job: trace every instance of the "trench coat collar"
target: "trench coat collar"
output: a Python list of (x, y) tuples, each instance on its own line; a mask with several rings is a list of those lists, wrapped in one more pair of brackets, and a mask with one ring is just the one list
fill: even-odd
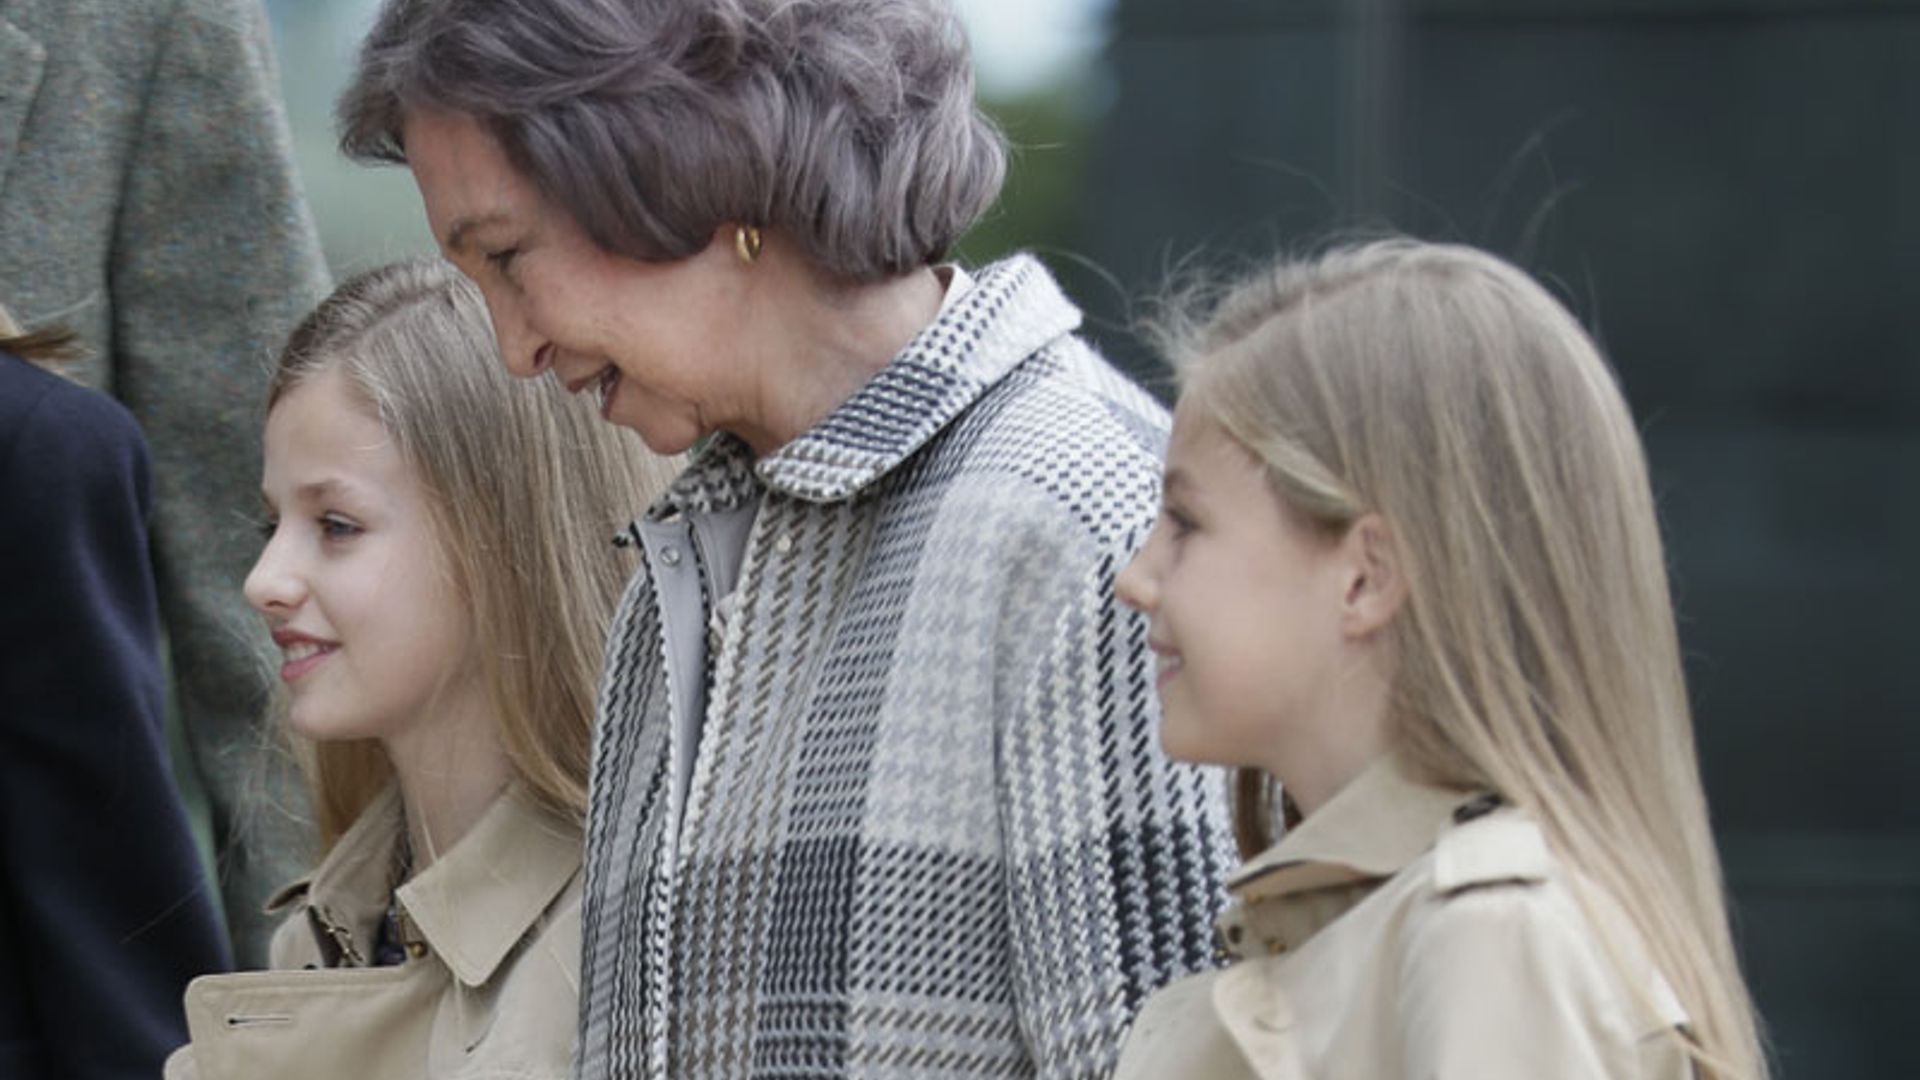
[(283, 906), (304, 895), (317, 920), (342, 927), (351, 934), (358, 964), (366, 961), (392, 891), (428, 946), (466, 987), (485, 985), (577, 873), (583, 856), (580, 827), (540, 805), (518, 783), (505, 788), (458, 843), (397, 890), (391, 890), (390, 877), (404, 820), (398, 787), (390, 785), (341, 838), (311, 877), (282, 890), (269, 909)]
[(904, 461), (960, 415), (1025, 358), (1078, 328), (1081, 317), (1037, 258), (1019, 254), (969, 275), (955, 267), (942, 311), (883, 368), (810, 430), (757, 461), (744, 442), (729, 434), (716, 435), (648, 513), (655, 521), (681, 513), (732, 509), (756, 496), (760, 487), (811, 502), (830, 503), (849, 500)]
[(280, 889), (269, 899), (265, 910), (271, 915), (300, 902), (326, 962), (352, 966), (366, 966), (391, 893), (399, 840), (405, 825), (400, 790), (391, 783), (369, 804), (337, 840), (313, 872)]
[(579, 826), (536, 802), (531, 794), (516, 783), (502, 793), (456, 846), (398, 890), (399, 900), (433, 951), (441, 957), (459, 981), (470, 988), (485, 985), (580, 870), (584, 841)]
[(1230, 875), (1226, 883), (1235, 903), (1222, 915), (1219, 928), (1229, 950), (1245, 953), (1286, 951), (1307, 938), (1360, 901), (1378, 884), (1430, 850), (1470, 794), (1425, 784), (1409, 776), (1390, 753), (1375, 761), (1271, 848), (1253, 858)]

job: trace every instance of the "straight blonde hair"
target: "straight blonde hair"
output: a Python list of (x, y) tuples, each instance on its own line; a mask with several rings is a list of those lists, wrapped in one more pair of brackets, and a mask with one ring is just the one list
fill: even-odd
[[(595, 689), (612, 608), (633, 564), (610, 539), (666, 486), (676, 462), (650, 454), (636, 436), (599, 420), (588, 401), (571, 397), (552, 379), (516, 381), (503, 370), (479, 290), (441, 259), (414, 259), (368, 271), (345, 282), (293, 331), (269, 386), (267, 409), (324, 371), (337, 370), (388, 434), (428, 495), (442, 562), (470, 620), (501, 742), (514, 778), (547, 806), (580, 821), (585, 813)], [(390, 761), (374, 739), (313, 743), (305, 755), (323, 847), (330, 848), (393, 776)]]
[[(1390, 523), (1409, 584), (1409, 601), (1391, 631), (1396, 668), (1391, 709), (1397, 754), (1437, 784), (1495, 791), (1535, 816), (1562, 857), (1623, 908), (1688, 1013), (1687, 1045), (1704, 1078), (1759, 1080), (1768, 1074), (1755, 1014), (1737, 964), (1696, 756), (1666, 567), (1641, 441), (1611, 371), (1574, 318), (1528, 275), (1486, 253), (1462, 247), (1393, 240), (1337, 249), (1314, 259), (1282, 262), (1228, 291), (1205, 319), (1170, 320), (1165, 330), (1184, 396), (1256, 456), (1281, 504), (1332, 536), (1376, 511)], [(1268, 783), (1244, 773), (1235, 784), (1242, 846), (1265, 847)]]

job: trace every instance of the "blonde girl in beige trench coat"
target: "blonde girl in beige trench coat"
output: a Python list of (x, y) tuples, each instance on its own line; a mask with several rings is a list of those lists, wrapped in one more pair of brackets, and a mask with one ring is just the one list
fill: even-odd
[(551, 383), (517, 383), (495, 364), (491, 330), (478, 291), (441, 260), (415, 260), (377, 269), (345, 283), (291, 336), (269, 390), (263, 481), (266, 543), (244, 587), (281, 649), (287, 723), (310, 758), (325, 856), (311, 875), (280, 892), (271, 970), (200, 978), (185, 995), (191, 1042), (167, 1061), (168, 1080), (417, 1080), (421, 1078), (562, 1078), (568, 1075), (577, 1021), (581, 839), (594, 685), (607, 622), (628, 567), (609, 537), (664, 485), (670, 466)]
[[(1227, 882), (1233, 901), (1219, 923), (1227, 968), (1172, 985), (1150, 999), (1136, 1020), (1115, 1075), (1121, 1080), (1252, 1077), (1435, 1080), (1765, 1080), (1755, 1015), (1735, 962), (1695, 758), (1669, 591), (1641, 444), (1610, 370), (1572, 317), (1523, 272), (1473, 249), (1392, 240), (1278, 265), (1231, 290), (1207, 318), (1175, 325), (1168, 339), (1181, 379), (1159, 521), (1117, 585), (1122, 599), (1149, 616), (1169, 756), (1238, 767), (1236, 822), (1246, 863)], [(1290, 828), (1272, 844), (1272, 781)]]

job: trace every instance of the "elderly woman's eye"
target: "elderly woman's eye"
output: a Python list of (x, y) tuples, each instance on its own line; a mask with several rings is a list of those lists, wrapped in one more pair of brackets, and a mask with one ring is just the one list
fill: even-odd
[(504, 274), (510, 273), (511, 269), (521, 252), (518, 247), (510, 247), (486, 254), (486, 259), (494, 268)]

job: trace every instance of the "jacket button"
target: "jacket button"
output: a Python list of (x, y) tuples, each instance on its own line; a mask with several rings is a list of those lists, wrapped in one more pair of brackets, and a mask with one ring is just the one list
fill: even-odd
[(423, 957), (427, 954), (427, 947), (425, 943), (421, 941), (411, 941), (406, 944), (406, 951), (409, 957), (413, 959), (419, 959)]
[(1503, 801), (1500, 795), (1491, 792), (1481, 794), (1455, 807), (1452, 813), (1453, 822), (1457, 825), (1464, 824), (1484, 816), (1499, 807)]
[(793, 547), (793, 541), (790, 535), (782, 535), (777, 538), (774, 547), (779, 554), (784, 555), (790, 553)]
[(680, 564), (681, 556), (678, 547), (668, 546), (661, 551), (661, 561), (668, 567), (676, 567)]

